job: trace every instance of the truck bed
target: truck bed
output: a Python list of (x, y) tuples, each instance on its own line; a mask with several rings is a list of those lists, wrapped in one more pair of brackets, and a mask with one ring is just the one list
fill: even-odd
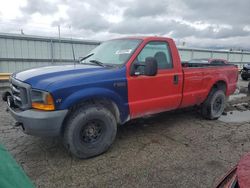
[(207, 97), (212, 87), (218, 80), (222, 82), (228, 83), (226, 90), (226, 94), (227, 96), (231, 95), (235, 91), (237, 83), (238, 77), (237, 71), (237, 67), (234, 65), (227, 64), (229, 65), (213, 66), (204, 66), (204, 65), (200, 67), (184, 67), (182, 68), (183, 72), (183, 98), (180, 107), (186, 107), (191, 105), (194, 104), (198, 105), (202, 103)]

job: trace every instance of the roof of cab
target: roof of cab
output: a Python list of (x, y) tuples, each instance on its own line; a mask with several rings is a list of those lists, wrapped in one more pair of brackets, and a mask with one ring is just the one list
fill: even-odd
[(167, 39), (167, 40), (171, 39), (172, 40), (171, 38), (159, 36), (126, 36), (128, 37), (116, 38), (119, 39), (134, 39), (147, 40), (151, 39), (152, 40), (163, 39)]

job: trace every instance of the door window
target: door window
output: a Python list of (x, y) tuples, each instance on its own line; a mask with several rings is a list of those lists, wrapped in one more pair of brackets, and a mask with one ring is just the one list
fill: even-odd
[(150, 42), (145, 46), (137, 57), (135, 61), (138, 63), (143, 64), (145, 63), (145, 59), (148, 57), (154, 57), (156, 60), (158, 64), (158, 69), (171, 69), (173, 68), (173, 64), (170, 50), (168, 44), (165, 42), (161, 42), (153, 41), (155, 42)]

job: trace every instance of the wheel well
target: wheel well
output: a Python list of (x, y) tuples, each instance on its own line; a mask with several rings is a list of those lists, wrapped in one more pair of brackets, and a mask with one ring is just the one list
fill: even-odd
[(213, 85), (213, 86), (211, 90), (215, 89), (218, 90), (218, 89), (224, 91), (225, 95), (227, 90), (227, 85), (225, 81), (219, 81), (217, 82)]
[(62, 128), (62, 133), (66, 125), (68, 119), (73, 112), (77, 109), (85, 105), (93, 104), (100, 105), (104, 107), (108, 110), (113, 114), (115, 118), (117, 123), (119, 124), (121, 122), (120, 117), (120, 112), (116, 104), (116, 103), (109, 99), (105, 98), (92, 98), (94, 99), (89, 99), (81, 102), (78, 104), (76, 104), (71, 107), (70, 108), (68, 113), (64, 120)]

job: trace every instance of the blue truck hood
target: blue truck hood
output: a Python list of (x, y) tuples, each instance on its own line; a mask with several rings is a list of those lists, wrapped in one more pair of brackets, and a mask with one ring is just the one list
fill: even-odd
[(83, 79), (86, 77), (91, 77), (95, 78), (96, 74), (101, 74), (107, 71), (111, 71), (107, 68), (98, 66), (90, 65), (76, 64), (78, 65), (69, 65), (51, 66), (39, 68), (31, 69), (20, 72), (15, 73), (11, 76), (21, 81), (25, 82), (29, 84), (34, 88), (46, 90), (48, 87), (50, 85), (57, 82), (62, 82), (81, 77)]

